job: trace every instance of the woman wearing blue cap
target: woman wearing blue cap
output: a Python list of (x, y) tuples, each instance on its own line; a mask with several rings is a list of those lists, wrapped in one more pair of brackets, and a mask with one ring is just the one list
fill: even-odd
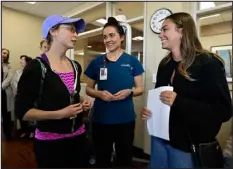
[(18, 118), (28, 121), (36, 121), (35, 144), (35, 154), (39, 169), (40, 168), (73, 168), (86, 167), (87, 162), (86, 147), (85, 127), (83, 123), (83, 112), (91, 108), (91, 102), (87, 100), (81, 100), (79, 93), (80, 91), (80, 77), (82, 69), (79, 63), (66, 57), (66, 50), (74, 48), (76, 42), (77, 34), (81, 32), (85, 29), (85, 21), (80, 18), (73, 19), (57, 15), (52, 15), (45, 19), (42, 25), (42, 32), (43, 38), (47, 40), (50, 46), (49, 51), (41, 55), (41, 58), (33, 59), (25, 68), (18, 84), (18, 89), (16, 97), (15, 109)]

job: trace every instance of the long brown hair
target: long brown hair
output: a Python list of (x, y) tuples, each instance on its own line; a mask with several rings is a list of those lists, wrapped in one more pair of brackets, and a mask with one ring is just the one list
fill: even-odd
[[(182, 12), (178, 12), (180, 13), (176, 13), (172, 14), (165, 18), (166, 19), (164, 20), (169, 19), (174, 23), (175, 23), (177, 28), (182, 28), (182, 36), (180, 49), (183, 60), (179, 63), (178, 70), (183, 76), (189, 80), (193, 81), (194, 79), (190, 77), (191, 74), (186, 70), (192, 65), (194, 61), (196, 56), (200, 54), (206, 54), (210, 56), (213, 56), (217, 58), (224, 64), (224, 60), (219, 56), (208, 51), (203, 48), (199, 40), (194, 20), (190, 14)], [(162, 63), (166, 64), (171, 58), (173, 53), (169, 52), (167, 56), (162, 60)]]

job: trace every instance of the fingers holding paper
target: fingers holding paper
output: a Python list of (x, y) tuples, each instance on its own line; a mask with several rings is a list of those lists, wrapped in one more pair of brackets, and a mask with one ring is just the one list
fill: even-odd
[(161, 100), (164, 104), (168, 104), (166, 105), (172, 106), (177, 95), (176, 92), (172, 91), (163, 91), (162, 93), (161, 91), (160, 98)]

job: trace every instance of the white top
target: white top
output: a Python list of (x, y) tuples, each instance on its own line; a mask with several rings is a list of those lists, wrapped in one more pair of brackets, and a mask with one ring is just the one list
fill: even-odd
[(227, 140), (225, 148), (223, 153), (224, 157), (232, 157), (232, 136), (229, 136), (231, 137)]
[(11, 84), (13, 92), (14, 97), (15, 96), (17, 92), (17, 89), (18, 83), (23, 71), (22, 69), (18, 69), (15, 73), (15, 74), (12, 79)]

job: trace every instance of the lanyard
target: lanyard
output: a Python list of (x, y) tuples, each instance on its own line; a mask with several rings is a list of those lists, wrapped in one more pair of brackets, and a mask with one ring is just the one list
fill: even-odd
[(104, 59), (104, 68), (106, 68), (107, 62), (106, 56)]

